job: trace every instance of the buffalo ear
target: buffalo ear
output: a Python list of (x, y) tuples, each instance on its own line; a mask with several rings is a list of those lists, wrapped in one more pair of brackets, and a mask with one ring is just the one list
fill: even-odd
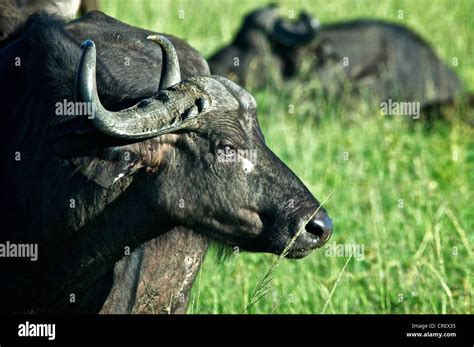
[(95, 131), (91, 131), (83, 126), (79, 119), (69, 124), (61, 124), (53, 126), (51, 132), (53, 135), (48, 135), (48, 143), (52, 151), (61, 159), (65, 160), (75, 167), (75, 173), (79, 172), (86, 176), (89, 180), (92, 180), (104, 188), (109, 188), (120, 179), (131, 175), (144, 166), (140, 157), (137, 153), (137, 147), (123, 141), (109, 138)]
[(121, 179), (132, 175), (143, 166), (138, 155), (129, 149), (127, 145), (123, 147), (113, 147), (100, 150), (93, 156), (85, 156), (68, 159), (72, 164), (77, 167), (76, 171), (80, 172), (90, 180), (92, 180), (104, 188), (109, 188), (115, 183)]

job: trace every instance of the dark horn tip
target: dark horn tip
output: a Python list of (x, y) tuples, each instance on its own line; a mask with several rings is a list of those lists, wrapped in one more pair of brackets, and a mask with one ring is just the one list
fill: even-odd
[(95, 45), (93, 41), (89, 39), (85, 40), (81, 45), (81, 49), (90, 48), (95, 46), (93, 45)]
[(161, 42), (167, 40), (166, 37), (162, 36), (163, 35), (159, 35), (151, 34), (153, 35), (149, 35), (145, 38), (148, 40), (154, 41), (157, 42)]
[(146, 38), (146, 39), (154, 42), (159, 44), (162, 48), (164, 50), (168, 50), (173, 46), (169, 39), (166, 37), (162, 35), (148, 35)]

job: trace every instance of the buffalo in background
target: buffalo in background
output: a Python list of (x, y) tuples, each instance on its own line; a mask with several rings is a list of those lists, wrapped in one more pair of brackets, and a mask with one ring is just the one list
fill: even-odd
[[(212, 73), (228, 77), (243, 86), (248, 86), (249, 83), (261, 87), (265, 86), (271, 73), (276, 69), (283, 77), (290, 77), (296, 75), (298, 71), (298, 63), (293, 59), (301, 57), (297, 54), (293, 54), (307, 45), (313, 40), (320, 24), (307, 14), (302, 12), (297, 22), (292, 22), (281, 18), (276, 4), (249, 13), (244, 19), (242, 25), (231, 44), (221, 49), (208, 59), (209, 64)], [(277, 47), (278, 43), (282, 47)]]
[(254, 85), (260, 87), (264, 85), (267, 78), (276, 67), (280, 78), (289, 79), (300, 73), (304, 61), (308, 62), (310, 72), (299, 77), (303, 83), (315, 79), (319, 80), (325, 93), (332, 96), (340, 97), (342, 93), (374, 95), (376, 104), (389, 99), (404, 101), (418, 101), (423, 106), (439, 102), (450, 101), (464, 93), (462, 84), (453, 71), (439, 59), (429, 44), (411, 30), (399, 25), (376, 20), (357, 20), (319, 26), (317, 21), (303, 11), (297, 21), (291, 21), (280, 17), (277, 6), (272, 5), (253, 12), (247, 15), (233, 42), (221, 49), (209, 58), (210, 72), (229, 77), (244, 86)]

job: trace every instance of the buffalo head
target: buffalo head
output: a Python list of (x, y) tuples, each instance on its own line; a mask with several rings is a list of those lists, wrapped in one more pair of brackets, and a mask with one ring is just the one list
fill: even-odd
[(104, 108), (99, 99), (95, 80), (96, 48), (92, 41), (84, 41), (76, 81), (76, 98), (92, 105), (93, 115), (86, 120), (101, 135), (116, 141), (114, 145), (103, 149), (101, 160), (78, 158), (73, 160), (83, 173), (103, 186), (108, 187), (123, 179), (133, 178), (132, 184), (139, 187), (140, 196), (135, 199), (158, 215), (160, 222), (173, 226), (183, 226), (230, 245), (253, 251), (281, 253), (289, 241), (295, 238), (288, 257), (302, 257), (326, 242), (332, 231), (332, 223), (325, 210), (296, 176), (266, 145), (256, 117), (257, 102), (250, 94), (230, 80), (219, 76), (203, 76), (181, 81), (178, 60), (173, 46), (164, 36), (147, 37), (161, 46), (163, 54), (163, 70), (160, 82), (160, 91), (153, 97), (142, 100), (130, 108), (113, 112)]
[(232, 44), (223, 48), (211, 57), (209, 61), (212, 73), (228, 77), (242, 85), (246, 85), (250, 78), (255, 85), (260, 86), (264, 84), (266, 76), (271, 73), (266, 67), (278, 68), (283, 76), (293, 74), (295, 60), (299, 61), (300, 49), (312, 41), (316, 36), (319, 26), (319, 22), (305, 12), (301, 12), (298, 19), (293, 21), (281, 17), (277, 6), (273, 4), (252, 12), (246, 16), (241, 27)]

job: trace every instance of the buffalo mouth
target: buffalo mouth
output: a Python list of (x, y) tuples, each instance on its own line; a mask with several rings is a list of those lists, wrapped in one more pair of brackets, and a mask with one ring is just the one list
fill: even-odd
[(286, 256), (285, 257), (289, 259), (300, 259), (305, 257), (310, 254), (313, 250), (314, 249), (303, 249), (305, 248), (301, 249), (290, 250)]
[(323, 240), (319, 238), (315, 238), (314, 241), (309, 242), (306, 246), (300, 246), (302, 245), (294, 246), (292, 247), (285, 256), (286, 258), (293, 259), (298, 259), (303, 258), (310, 254), (314, 249), (320, 248), (329, 240), (330, 236), (330, 235), (325, 239)]
[(330, 238), (331, 234), (324, 239), (317, 239), (314, 244), (314, 246), (310, 246), (310, 248), (300, 247), (294, 247), (287, 253), (286, 257), (292, 259), (297, 259), (305, 257), (311, 253), (315, 249), (323, 247)]

